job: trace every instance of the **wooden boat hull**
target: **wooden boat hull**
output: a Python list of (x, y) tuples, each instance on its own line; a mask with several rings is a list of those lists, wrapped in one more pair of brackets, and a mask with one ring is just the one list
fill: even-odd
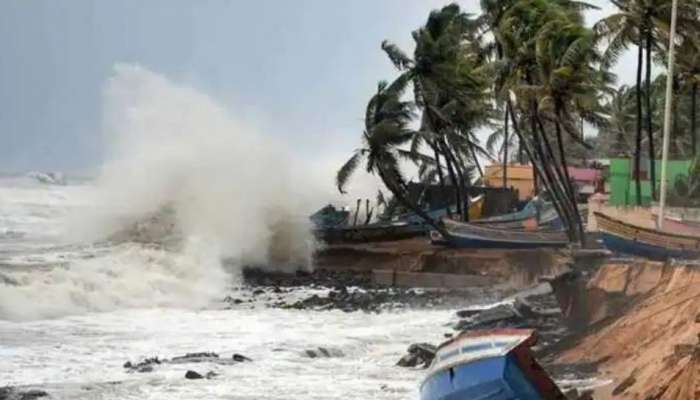
[(460, 399), (505, 400), (516, 399), (549, 400), (560, 399), (564, 396), (554, 382), (537, 363), (529, 349), (536, 341), (533, 331), (514, 329), (501, 329), (488, 331), (476, 331), (460, 335), (457, 339), (442, 345), (438, 350), (435, 360), (428, 375), (421, 385), (421, 400), (455, 400)]
[(687, 259), (700, 257), (700, 253), (695, 252), (671, 249), (645, 243), (640, 241), (630, 240), (620, 236), (606, 232), (602, 232), (602, 238), (604, 246), (614, 252), (644, 257), (655, 260), (665, 260), (671, 258), (676, 258)]
[(417, 237), (425, 234), (427, 230), (426, 226), (418, 224), (413, 224), (397, 223), (395, 224), (381, 224), (349, 227), (327, 228), (314, 230), (315, 237), (319, 240), (329, 244), (352, 243), (362, 243), (399, 240)]
[(603, 237), (603, 241), (607, 248), (616, 252), (661, 260), (672, 258), (700, 258), (700, 236), (693, 236), (677, 234), (639, 226), (618, 220), (598, 212), (594, 214)]
[(564, 233), (559, 231), (529, 231), (502, 229), (481, 226), (448, 220), (443, 220), (448, 236), (444, 237), (439, 233), (434, 231), (430, 232), (431, 241), (435, 244), (448, 245), (453, 247), (477, 249), (481, 248), (504, 249), (560, 248), (568, 245), (568, 239)]

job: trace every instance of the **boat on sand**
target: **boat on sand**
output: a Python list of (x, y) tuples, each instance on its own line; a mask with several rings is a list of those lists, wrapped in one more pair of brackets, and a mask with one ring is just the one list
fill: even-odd
[(466, 331), (456, 337), (442, 344), (438, 349), (434, 360), (420, 388), (421, 400), (451, 400), (464, 399), (497, 400), (523, 399), (532, 400), (544, 400), (565, 399), (564, 395), (554, 382), (536, 361), (530, 349), (538, 340), (534, 330), (520, 329), (493, 329), (487, 330)]
[(621, 253), (634, 255), (659, 260), (664, 260), (670, 258), (680, 258), (687, 259), (700, 257), (700, 235), (678, 234), (637, 225), (619, 220), (602, 213), (596, 211), (595, 216), (602, 235), (603, 242), (609, 250)]
[(555, 248), (568, 246), (569, 241), (565, 232), (556, 230), (535, 230), (531, 231), (495, 228), (445, 219), (443, 221), (448, 236), (444, 237), (437, 231), (430, 231), (431, 241), (435, 244), (447, 245), (459, 248), (475, 248), (523, 249), (549, 247)]

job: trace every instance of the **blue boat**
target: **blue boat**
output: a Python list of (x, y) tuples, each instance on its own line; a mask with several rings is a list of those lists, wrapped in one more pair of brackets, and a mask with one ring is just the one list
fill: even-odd
[(467, 331), (440, 346), (428, 373), (420, 388), (421, 400), (543, 400), (565, 399), (564, 395), (549, 376), (537, 363), (532, 354), (530, 347), (536, 343), (535, 331), (523, 329), (495, 329), (479, 331)]
[[(521, 221), (537, 216), (538, 200), (531, 200), (519, 211), (507, 214), (500, 215), (482, 219), (479, 221), (482, 223), (505, 222), (514, 222)], [(552, 207), (550, 202), (541, 202), (541, 210), (546, 210)]]
[(548, 247), (553, 248), (564, 247), (570, 244), (567, 235), (562, 231), (541, 230), (531, 231), (496, 228), (444, 219), (443, 223), (447, 234), (447, 238), (435, 230), (430, 232), (430, 237), (433, 244), (444, 245), (460, 248), (478, 249), (483, 248), (514, 249), (527, 249)]
[(595, 216), (602, 235), (603, 244), (610, 250), (615, 252), (643, 257), (656, 260), (665, 260), (671, 258), (689, 259), (694, 258), (700, 258), (700, 236), (694, 236), (677, 234), (643, 227), (624, 222), (596, 211)]

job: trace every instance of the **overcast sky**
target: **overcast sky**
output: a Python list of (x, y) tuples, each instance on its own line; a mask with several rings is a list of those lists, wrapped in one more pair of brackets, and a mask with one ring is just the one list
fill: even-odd
[[(207, 93), (240, 117), (254, 123), (270, 135), (282, 135), (298, 144), (297, 148), (311, 157), (320, 154), (348, 154), (358, 144), (365, 104), (380, 79), (391, 79), (397, 75), (379, 45), (384, 38), (394, 41), (407, 50), (411, 49), (411, 31), (424, 22), (430, 10), (449, 2), (434, 0), (220, 0), (131, 0), (107, 1), (5, 0), (0, 3), (0, 137), (0, 171), (50, 170), (88, 171), (101, 163), (102, 147), (100, 138), (102, 89), (115, 64), (123, 62), (139, 64), (174, 81)], [(634, 74), (634, 57), (626, 56), (617, 70), (622, 81), (630, 82)], [(591, 21), (612, 9), (608, 3), (593, 0), (605, 10), (589, 14)], [(465, 10), (477, 12), (478, 0), (460, 1)]]

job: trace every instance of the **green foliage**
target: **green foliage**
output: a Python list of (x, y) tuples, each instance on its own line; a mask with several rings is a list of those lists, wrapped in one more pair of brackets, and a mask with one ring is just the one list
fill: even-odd
[[(420, 182), (450, 184), (457, 188), (457, 204), (465, 200), (465, 187), (473, 181), (483, 159), (502, 162), (506, 150), (512, 161), (522, 153), (545, 175), (544, 184), (564, 212), (573, 198), (565, 176), (567, 163), (587, 158), (640, 155), (641, 147), (635, 148), (636, 139), (648, 147), (660, 137), (664, 95), (661, 74), (647, 87), (613, 87), (616, 77), (609, 71), (623, 51), (633, 46), (649, 47), (656, 63), (662, 63), (667, 44), (671, 0), (614, 0), (617, 11), (587, 28), (582, 11), (596, 7), (583, 2), (568, 0), (480, 0), (481, 14), (474, 16), (464, 13), (456, 3), (431, 12), (424, 24), (412, 32), (415, 48), (411, 54), (384, 40), (380, 46), (399, 73), (392, 83), (381, 82), (367, 106), (362, 145), (338, 171), (336, 186), (342, 191), (353, 172), (362, 165), (368, 172), (378, 174), (401, 206), (409, 209), (415, 206), (406, 202), (406, 185), (402, 167), (407, 162), (416, 164)], [(699, 0), (688, 0), (679, 4), (679, 30), (674, 129), (671, 152), (675, 157), (693, 154), (695, 110), (700, 85)], [(641, 113), (636, 106), (643, 93), (648, 95), (652, 135), (641, 140)], [(584, 137), (584, 125), (593, 126), (600, 133), (595, 139)], [(477, 139), (477, 132), (488, 130), (492, 133), (484, 145)], [(685, 182), (688, 193), (695, 193), (695, 181), (690, 178)], [(505, 133), (506, 118), (510, 124), (507, 140)]]
[(697, 157), (691, 165), (689, 172), (687, 176), (681, 176), (677, 178), (669, 195), (669, 204), (673, 206), (682, 207), (700, 207), (700, 157)]

